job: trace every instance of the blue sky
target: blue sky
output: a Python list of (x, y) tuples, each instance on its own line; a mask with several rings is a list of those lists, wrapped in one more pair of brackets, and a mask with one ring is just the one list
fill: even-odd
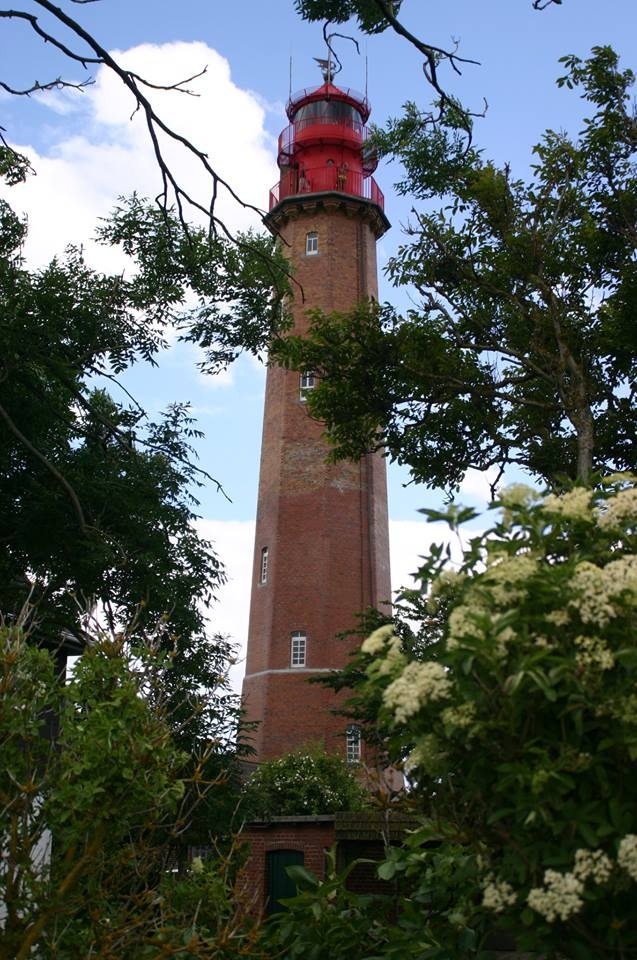
[[(276, 138), (284, 125), (291, 56), (293, 90), (321, 81), (312, 57), (324, 55), (320, 26), (300, 22), (290, 0), (236, 0), (232, 3), (209, 0), (102, 0), (84, 5), (61, 0), (61, 5), (107, 48), (150, 80), (172, 83), (208, 66), (206, 77), (194, 83), (197, 99), (167, 93), (154, 97), (158, 111), (205, 150), (243, 198), (264, 208), (276, 174)], [(459, 54), (481, 61), (479, 66), (466, 65), (460, 78), (444, 71), (444, 80), (467, 104), (480, 110), (484, 97), (489, 105), (485, 119), (476, 122), (476, 142), (498, 163), (510, 162), (514, 174), (526, 175), (532, 147), (546, 127), (576, 131), (583, 114), (576, 95), (556, 88), (560, 56), (572, 52), (585, 57), (593, 44), (613, 44), (625, 65), (637, 69), (637, 6), (634, 0), (567, 0), (538, 14), (529, 0), (404, 0), (401, 18), (414, 33), (442, 47), (459, 40)], [(34, 264), (43, 263), (70, 242), (83, 243), (89, 259), (102, 269), (122, 269), (113, 252), (96, 249), (89, 241), (97, 218), (106, 214), (117, 196), (136, 190), (151, 197), (157, 190), (157, 174), (139, 118), (129, 121), (132, 105), (118, 81), (99, 72), (94, 85), (81, 94), (61, 93), (27, 99), (0, 94), (1, 123), (9, 140), (30, 153), (38, 176), (10, 193), (13, 204), (30, 215), (31, 237), (26, 253)], [(225, 485), (231, 504), (210, 487), (202, 492), (202, 528), (216, 539), (232, 580), (217, 606), (215, 625), (243, 639), (258, 469), (264, 372), (253, 360), (245, 359), (216, 381), (198, 375), (196, 350), (182, 346), (169, 352), (158, 371), (138, 371), (132, 387), (152, 412), (173, 399), (190, 400), (207, 439), (199, 447), (200, 464)], [(381, 124), (410, 98), (424, 105), (430, 100), (417, 52), (391, 34), (361, 39), (353, 28), (338, 28), (360, 39), (361, 56), (344, 40), (336, 47), (344, 62), (340, 83), (363, 90), (367, 55), (372, 120)], [(0, 37), (0, 78), (16, 87), (60, 76), (77, 81), (87, 76), (79, 65), (71, 66), (20, 23), (3, 22)], [(396, 583), (404, 581), (432, 536), (415, 511), (440, 499), (425, 490), (403, 486), (408, 476), (390, 468), (390, 510)], [(400, 172), (390, 165), (379, 168), (376, 177), (386, 196), (386, 211), (394, 228), (379, 243), (380, 268), (401, 241), (401, 226), (409, 216), (410, 201), (396, 197), (391, 187)], [(487, 489), (483, 477), (470, 477), (460, 495), (464, 502), (481, 502)], [(220, 209), (233, 227), (248, 226), (249, 217), (223, 196)], [(176, 153), (170, 157), (192, 187), (204, 190), (199, 173)], [(43, 10), (29, 0), (14, 5), (38, 16)], [(392, 291), (381, 278), (381, 297), (392, 299)]]

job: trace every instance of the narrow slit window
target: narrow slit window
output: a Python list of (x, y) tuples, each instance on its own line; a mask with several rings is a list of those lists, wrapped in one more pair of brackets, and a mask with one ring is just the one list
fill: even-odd
[(307, 371), (300, 374), (300, 400), (305, 402), (307, 392), (315, 388), (316, 382), (315, 372)]
[(359, 726), (355, 725), (349, 725), (346, 731), (346, 763), (356, 763), (360, 762), (361, 756), (361, 731)]
[(259, 582), (263, 584), (267, 583), (268, 569), (268, 547), (263, 547), (261, 551), (260, 573)]
[(292, 667), (305, 667), (306, 661), (307, 635), (302, 631), (296, 631), (291, 634), (291, 654), (290, 663)]
[(314, 255), (318, 254), (318, 233), (313, 231), (306, 234), (306, 255)]

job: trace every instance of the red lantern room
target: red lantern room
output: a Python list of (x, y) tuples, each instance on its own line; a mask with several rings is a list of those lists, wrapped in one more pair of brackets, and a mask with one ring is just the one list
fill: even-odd
[(270, 210), (288, 197), (309, 193), (338, 192), (371, 200), (383, 210), (385, 198), (371, 175), (377, 166), (376, 152), (368, 143), (369, 133), (366, 124), (370, 111), (367, 98), (350, 89), (341, 89), (328, 81), (318, 87), (302, 90), (291, 97), (286, 108), (290, 125), (280, 133), (278, 148), (278, 164), (281, 171), (280, 180), (270, 192)]

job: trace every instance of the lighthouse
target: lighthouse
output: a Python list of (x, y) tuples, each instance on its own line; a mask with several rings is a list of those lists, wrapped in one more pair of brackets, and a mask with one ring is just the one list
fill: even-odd
[[(369, 454), (355, 462), (330, 463), (322, 425), (307, 414), (307, 397), (317, 382), (315, 371), (292, 372), (273, 365), (267, 371), (248, 641), (243, 700), (246, 721), (258, 721), (253, 741), (256, 762), (276, 758), (312, 742), (350, 761), (361, 759), (360, 731), (335, 712), (340, 700), (331, 689), (308, 681), (344, 667), (359, 640), (350, 633), (357, 624), (357, 615), (371, 607), (382, 608), (391, 599), (385, 462), (379, 454)], [(292, 95), (286, 107), (289, 123), (278, 139), (279, 180), (271, 192), (266, 224), (279, 238), (296, 282), (292, 309), (294, 332), (303, 335), (308, 329), (308, 310), (348, 312), (361, 302), (377, 299), (376, 241), (388, 228), (383, 196), (372, 175), (377, 161), (368, 144), (368, 98), (333, 84), (329, 67), (323, 84)]]

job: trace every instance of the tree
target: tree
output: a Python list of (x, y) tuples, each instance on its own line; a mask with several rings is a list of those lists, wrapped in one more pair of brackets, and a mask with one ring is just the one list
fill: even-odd
[[(209, 241), (207, 231), (192, 229), (186, 235), (175, 218), (155, 209), (146, 213), (156, 228), (151, 277), (147, 249), (139, 242), (135, 253), (145, 266), (134, 279), (99, 274), (87, 266), (76, 248), (38, 272), (28, 271), (18, 254), (26, 228), (5, 201), (0, 204), (0, 296), (3, 305), (0, 327), (3, 350), (0, 373), (0, 611), (5, 619), (16, 615), (27, 600), (37, 610), (38, 642), (77, 653), (83, 648), (85, 615), (99, 615), (112, 630), (124, 622), (142, 635), (149, 625), (164, 622), (162, 643), (173, 659), (166, 681), (173, 694), (173, 723), (182, 741), (193, 748), (214, 738), (221, 748), (234, 741), (239, 711), (238, 698), (229, 691), (225, 673), (234, 651), (226, 638), (207, 636), (207, 611), (224, 572), (211, 545), (196, 533), (196, 486), (216, 482), (194, 464), (191, 440), (199, 435), (185, 404), (172, 404), (159, 421), (153, 422), (122, 386), (120, 378), (137, 361), (155, 363), (164, 345), (164, 332), (182, 310), (184, 292), (177, 275), (186, 262), (207, 284), (206, 312), (222, 314), (222, 302), (247, 316), (258, 312), (260, 322), (275, 305), (271, 293), (271, 264), (263, 243)], [(10, 180), (26, 175), (26, 166), (4, 149), (0, 158)], [(251, 263), (251, 283), (240, 293), (238, 279)], [(137, 199), (126, 209), (147, 210)], [(120, 392), (121, 400), (108, 393), (106, 385)]]
[(509, 168), (498, 169), (467, 144), (452, 116), (432, 130), (413, 105), (378, 140), (381, 150), (402, 160), (407, 174), (398, 190), (421, 201), (444, 199), (444, 207), (434, 212), (415, 212), (409, 237), (387, 269), (395, 284), (416, 290), (420, 305), (402, 315), (390, 305), (362, 305), (350, 315), (315, 313), (307, 340), (292, 338), (275, 346), (274, 357), (299, 369), (314, 369), (321, 378), (307, 406), (325, 424), (336, 456), (355, 458), (369, 448), (385, 448), (391, 457), (409, 466), (415, 479), (431, 486), (457, 487), (467, 469), (519, 463), (550, 484), (568, 477), (586, 479), (592, 470), (633, 469), (636, 461), (635, 380), (637, 344), (632, 318), (635, 312), (637, 215), (636, 127), (628, 102), (633, 72), (619, 69), (616, 54), (602, 46), (586, 61), (567, 56), (559, 86), (581, 89), (583, 101), (594, 110), (577, 141), (549, 130), (536, 149), (532, 182), (513, 179)]
[[(221, 857), (175, 875), (173, 853), (191, 813), (191, 785), (202, 781), (202, 760), (193, 763), (175, 743), (164, 682), (169, 663), (161, 650), (161, 637), (148, 633), (141, 644), (137, 629), (133, 637), (93, 629), (90, 642), (66, 688), (58, 683), (53, 656), (28, 642), (29, 625), (23, 621), (0, 629), (0, 908), (2, 915), (0, 950), (1, 960), (25, 960), (33, 955), (71, 960), (89, 956), (105, 960), (153, 960), (160, 957), (201, 958), (260, 956), (255, 925), (231, 895), (236, 865)], [(54, 713), (59, 717), (59, 738), (55, 747), (43, 733), (43, 719)], [(221, 779), (208, 790), (224, 790)]]

